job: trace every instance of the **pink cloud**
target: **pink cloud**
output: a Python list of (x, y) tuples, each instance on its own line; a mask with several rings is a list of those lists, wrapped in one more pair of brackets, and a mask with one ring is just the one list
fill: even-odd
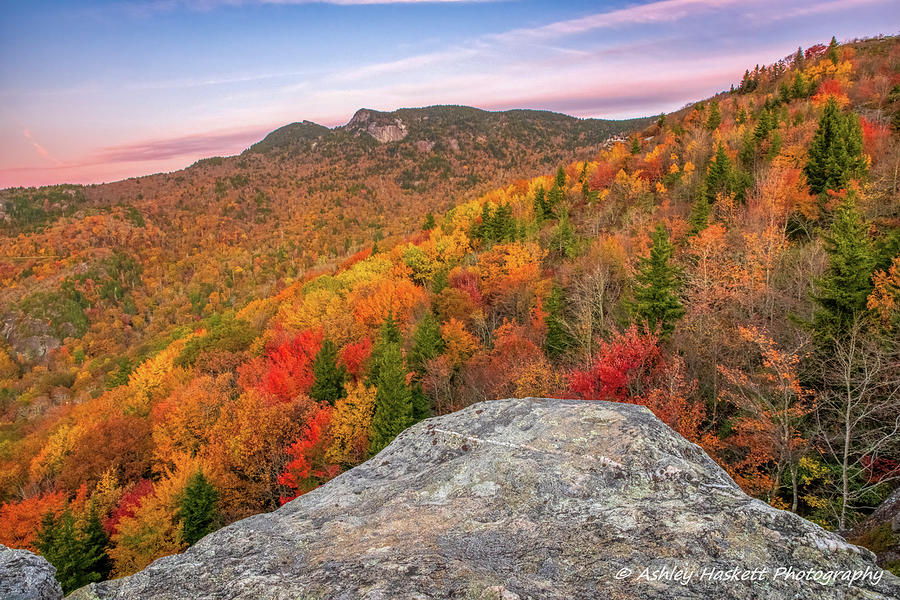
[(183, 157), (194, 157), (204, 155), (236, 154), (259, 140), (274, 127), (266, 126), (227, 132), (208, 132), (176, 137), (142, 141), (105, 147), (94, 152), (87, 160), (88, 164), (105, 163), (140, 162), (162, 160)]
[(92, 183), (113, 181), (130, 177), (182, 169), (195, 160), (209, 156), (237, 154), (259, 140), (275, 126), (257, 126), (238, 130), (206, 132), (109, 146), (98, 149), (79, 160), (64, 162), (57, 159), (33, 139), (29, 130), (24, 130), (25, 137), (41, 156), (53, 162), (52, 166), (31, 166), (0, 169), (0, 187), (48, 185), (62, 183)]
[(27, 128), (23, 130), (23, 136), (33, 147), (38, 154), (42, 157), (58, 165), (63, 164), (39, 143), (34, 138), (30, 130)]

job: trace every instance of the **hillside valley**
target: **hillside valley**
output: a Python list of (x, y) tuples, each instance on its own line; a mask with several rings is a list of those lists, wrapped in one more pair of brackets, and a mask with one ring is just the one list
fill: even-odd
[[(480, 403), (505, 398), (554, 398), (642, 405), (640, 421), (695, 457), (727, 493), (796, 531), (836, 542), (839, 531), (879, 553), (884, 568), (899, 573), (894, 551), (900, 536), (889, 524), (848, 533), (895, 491), (900, 475), (900, 38), (880, 36), (843, 43), (833, 39), (737, 74), (733, 88), (665, 115), (629, 121), (579, 119), (542, 111), (489, 112), (458, 106), (359, 112), (344, 126), (330, 129), (305, 121), (279, 128), (238, 156), (205, 159), (177, 172), (96, 185), (1, 190), (0, 230), (0, 544), (39, 552), (55, 565), (63, 591), (138, 572), (165, 555), (206, 556), (240, 524), (201, 539), (238, 520), (278, 509), (276, 519), (317, 501), (363, 473), (403, 476), (414, 464), (378, 462), (437, 415), (459, 425)], [(552, 408), (595, 405), (546, 400), (539, 425), (553, 422)], [(144, 575), (96, 590), (142, 586)], [(533, 594), (539, 578), (522, 583)]]

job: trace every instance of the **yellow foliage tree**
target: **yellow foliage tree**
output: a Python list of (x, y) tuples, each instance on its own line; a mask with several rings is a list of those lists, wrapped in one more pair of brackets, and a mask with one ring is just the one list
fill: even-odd
[(346, 384), (347, 393), (346, 397), (338, 400), (335, 404), (335, 408), (331, 423), (331, 432), (332, 442), (326, 453), (326, 462), (344, 465), (356, 464), (365, 458), (368, 449), (370, 428), (375, 404), (375, 387), (367, 386), (363, 381)]

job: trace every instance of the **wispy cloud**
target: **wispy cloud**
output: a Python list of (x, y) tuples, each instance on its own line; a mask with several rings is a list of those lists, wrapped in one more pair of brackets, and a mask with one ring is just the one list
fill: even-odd
[(29, 129), (26, 127), (23, 131), (23, 136), (32, 146), (34, 148), (38, 155), (57, 165), (63, 164), (56, 158), (43, 146), (36, 140)]
[(618, 27), (628, 25), (675, 22), (703, 11), (720, 9), (727, 6), (737, 4), (740, 0), (664, 0), (620, 9), (598, 13), (574, 19), (559, 21), (542, 26), (531, 28), (522, 28), (491, 36), (497, 40), (510, 41), (532, 38), (554, 38), (577, 35), (600, 29)]
[(236, 153), (250, 146), (271, 130), (273, 126), (264, 126), (224, 132), (219, 131), (205, 132), (168, 138), (141, 141), (102, 148), (96, 151), (86, 160), (86, 164), (153, 161), (190, 156)]
[(293, 5), (326, 4), (346, 6), (407, 4), (424, 4), (473, 3), (491, 2), (504, 0), (150, 0), (123, 2), (118, 6), (134, 16), (149, 16), (156, 13), (170, 12), (180, 8), (201, 12), (206, 12), (225, 7), (238, 7), (250, 5)]

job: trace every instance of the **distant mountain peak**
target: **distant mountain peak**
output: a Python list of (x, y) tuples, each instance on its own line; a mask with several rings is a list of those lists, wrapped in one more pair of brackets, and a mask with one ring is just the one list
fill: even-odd
[(385, 113), (363, 108), (358, 110), (343, 129), (358, 136), (364, 133), (371, 135), (374, 139), (381, 143), (395, 142), (403, 140), (410, 133), (407, 124), (394, 113)]

